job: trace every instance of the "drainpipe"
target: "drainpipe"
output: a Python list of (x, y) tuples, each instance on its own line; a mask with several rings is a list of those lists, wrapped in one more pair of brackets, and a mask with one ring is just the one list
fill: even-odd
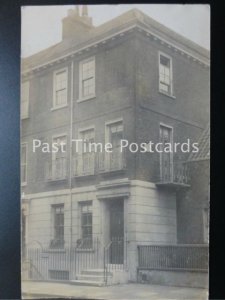
[(72, 148), (73, 130), (73, 83), (74, 63), (72, 59), (71, 66), (71, 97), (70, 118), (70, 139), (69, 143), (70, 147), (69, 164), (69, 180), (70, 198), (70, 251), (72, 247), (72, 179), (73, 173), (72, 175), (73, 170), (72, 155)]

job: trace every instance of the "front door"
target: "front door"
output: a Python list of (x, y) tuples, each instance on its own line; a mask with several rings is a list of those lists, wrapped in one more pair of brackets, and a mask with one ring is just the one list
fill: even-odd
[[(172, 129), (169, 127), (164, 126), (160, 126), (160, 141), (162, 145), (162, 152), (160, 152), (160, 174), (161, 180), (170, 182), (171, 180), (172, 182), (173, 172), (173, 154), (172, 152), (168, 152), (168, 144), (169, 142), (171, 146), (172, 144)], [(167, 151), (166, 149), (167, 147)]]
[(112, 201), (110, 204), (110, 239), (112, 243), (111, 245), (110, 258), (110, 263), (113, 264), (123, 264), (124, 256), (124, 203), (123, 199), (119, 199), (121, 200)]

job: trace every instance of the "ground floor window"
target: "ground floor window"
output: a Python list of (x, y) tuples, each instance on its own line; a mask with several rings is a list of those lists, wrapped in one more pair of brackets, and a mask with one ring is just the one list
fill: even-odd
[(63, 248), (64, 246), (64, 205), (62, 204), (58, 204), (60, 205), (53, 205), (53, 210), (54, 228), (54, 238), (51, 242), (51, 248)]
[(81, 210), (81, 239), (82, 247), (85, 248), (91, 248), (92, 246), (92, 202), (90, 201), (79, 204), (81, 207), (80, 212)]

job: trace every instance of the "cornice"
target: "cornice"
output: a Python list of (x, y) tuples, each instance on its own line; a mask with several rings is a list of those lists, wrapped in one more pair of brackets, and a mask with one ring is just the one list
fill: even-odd
[(200, 65), (205, 68), (209, 68), (210, 63), (206, 59), (202, 59), (186, 50), (185, 47), (180, 47), (172, 43), (172, 42), (161, 37), (155, 33), (141, 25), (135, 24), (125, 29), (118, 31), (115, 33), (107, 36), (101, 39), (97, 40), (78, 49), (72, 51), (64, 55), (59, 57), (52, 60), (47, 61), (47, 62), (22, 71), (22, 76), (26, 77), (35, 73), (36, 72), (41, 71), (47, 68), (69, 60), (73, 58), (76, 55), (80, 55), (90, 51), (117, 39), (122, 38), (126, 35), (135, 31), (135, 30), (143, 34), (147, 38), (154, 41), (159, 43), (172, 50), (178, 54), (185, 57), (194, 62)]

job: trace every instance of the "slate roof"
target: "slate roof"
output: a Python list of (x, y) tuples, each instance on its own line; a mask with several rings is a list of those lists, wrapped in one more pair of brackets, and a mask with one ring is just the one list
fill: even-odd
[(208, 125), (204, 130), (201, 135), (198, 141), (198, 143), (199, 151), (195, 153), (192, 152), (189, 157), (188, 160), (188, 161), (192, 161), (205, 160), (210, 159), (210, 126), (208, 123)]
[(90, 32), (78, 39), (76, 38), (66, 39), (54, 45), (35, 54), (28, 57), (22, 59), (22, 67), (23, 71), (26, 71), (53, 60), (65, 55), (69, 54), (74, 51), (81, 49), (86, 46), (87, 47), (92, 43), (96, 42), (110, 35), (110, 34), (114, 34), (129, 27), (129, 26), (141, 24), (144, 27), (150, 30), (155, 34), (157, 34), (169, 42), (173, 43), (173, 45), (181, 48), (187, 51), (192, 55), (200, 59), (203, 59), (207, 64), (209, 61), (209, 51), (202, 47), (170, 29), (156, 21), (137, 9), (132, 9), (111, 20), (106, 22), (100, 26), (94, 27), (90, 30)]

